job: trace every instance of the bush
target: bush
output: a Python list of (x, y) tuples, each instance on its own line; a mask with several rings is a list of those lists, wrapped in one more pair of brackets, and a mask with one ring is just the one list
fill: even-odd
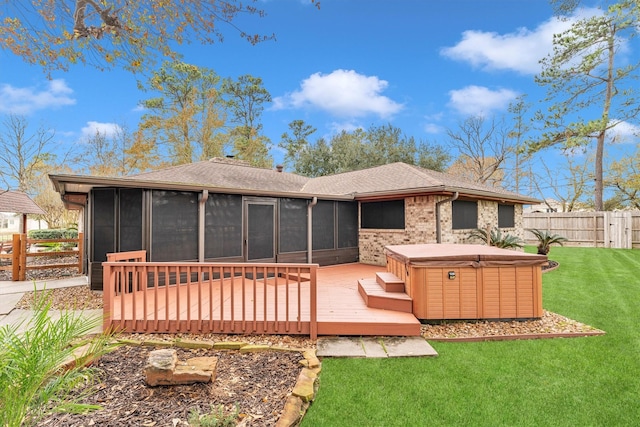
[(500, 229), (495, 228), (490, 230), (476, 229), (471, 232), (468, 238), (471, 240), (481, 240), (486, 244), (500, 248), (510, 249), (515, 248), (522, 248), (523, 244), (522, 240), (516, 236), (505, 234), (503, 235)]
[(32, 230), (28, 232), (28, 237), (31, 239), (40, 239), (44, 240), (55, 239), (74, 239), (78, 238), (78, 229), (43, 229), (41, 230)]

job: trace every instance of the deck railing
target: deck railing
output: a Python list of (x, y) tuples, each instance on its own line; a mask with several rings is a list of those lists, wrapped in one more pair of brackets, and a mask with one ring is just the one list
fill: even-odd
[(132, 332), (144, 332), (171, 333), (176, 332), (258, 334), (309, 334), (313, 340), (317, 337), (317, 264), (249, 263), (147, 262), (145, 251), (108, 254), (108, 259), (103, 265), (104, 328)]

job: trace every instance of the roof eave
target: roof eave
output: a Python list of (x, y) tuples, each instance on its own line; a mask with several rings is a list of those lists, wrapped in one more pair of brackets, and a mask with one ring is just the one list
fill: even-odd
[(102, 187), (142, 188), (154, 190), (198, 191), (207, 190), (227, 194), (236, 194), (260, 197), (285, 197), (311, 199), (314, 197), (325, 199), (350, 201), (355, 199), (352, 194), (339, 195), (335, 194), (307, 193), (291, 191), (274, 191), (250, 189), (221, 187), (203, 184), (195, 184), (161, 181), (155, 181), (133, 180), (129, 178), (109, 177), (97, 177), (73, 175), (52, 175), (48, 176), (53, 183), (56, 191), (63, 195), (67, 192), (66, 184), (72, 184), (81, 185), (85, 187), (82, 191), (74, 190), (70, 192), (76, 193), (80, 192), (89, 193), (92, 189)]
[(391, 198), (416, 196), (421, 195), (450, 195), (457, 192), (462, 197), (468, 196), (473, 197), (478, 197), (487, 200), (491, 200), (505, 202), (512, 202), (526, 204), (540, 203), (539, 199), (529, 197), (515, 194), (505, 194), (488, 191), (477, 190), (460, 187), (446, 186), (440, 186), (404, 189), (398, 190), (369, 192), (359, 193), (355, 194), (355, 200), (359, 200), (391, 199)]

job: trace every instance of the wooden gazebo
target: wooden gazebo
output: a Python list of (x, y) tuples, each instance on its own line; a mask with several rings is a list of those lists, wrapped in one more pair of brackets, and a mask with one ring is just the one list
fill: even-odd
[(20, 226), (20, 233), (26, 233), (27, 229), (27, 214), (33, 214), (37, 215), (46, 213), (25, 193), (17, 191), (5, 190), (0, 190), (0, 212), (4, 212), (20, 214), (22, 215)]

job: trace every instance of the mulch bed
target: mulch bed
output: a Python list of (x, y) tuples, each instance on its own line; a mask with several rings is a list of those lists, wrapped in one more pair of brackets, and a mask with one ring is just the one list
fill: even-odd
[(277, 351), (250, 353), (241, 353), (233, 350), (177, 349), (179, 360), (201, 356), (214, 356), (219, 358), (216, 377), (212, 383), (153, 387), (147, 386), (144, 379), (144, 367), (152, 347), (124, 345), (101, 358), (94, 366), (99, 372), (94, 388), (95, 392), (82, 402), (100, 405), (103, 409), (84, 415), (54, 413), (39, 422), (38, 426), (188, 426), (189, 415), (193, 410), (205, 415), (222, 407), (226, 415), (238, 410), (237, 422), (241, 425), (252, 426), (273, 426), (280, 417), (287, 397), (293, 389), (301, 368), (300, 361), (304, 359), (299, 352), (285, 352)]

